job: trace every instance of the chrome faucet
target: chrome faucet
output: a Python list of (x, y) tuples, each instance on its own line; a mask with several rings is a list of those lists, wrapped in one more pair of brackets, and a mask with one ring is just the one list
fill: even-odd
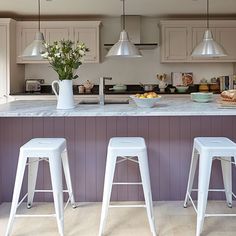
[(100, 77), (99, 86), (99, 101), (100, 105), (104, 105), (105, 103), (105, 93), (104, 95), (105, 87), (105, 80), (112, 80), (112, 78), (110, 77)]

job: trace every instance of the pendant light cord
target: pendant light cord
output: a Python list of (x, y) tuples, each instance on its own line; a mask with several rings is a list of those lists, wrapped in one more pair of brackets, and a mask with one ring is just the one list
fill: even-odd
[(209, 0), (207, 0), (207, 29), (209, 29)]
[(41, 19), (41, 6), (40, 1), (42, 0), (38, 0), (38, 30), (40, 33), (41, 29), (41, 23), (40, 25)]
[(125, 30), (125, 0), (121, 0), (123, 1), (123, 30)]

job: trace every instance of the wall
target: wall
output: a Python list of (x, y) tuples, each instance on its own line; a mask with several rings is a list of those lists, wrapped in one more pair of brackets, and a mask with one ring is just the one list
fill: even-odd
[[(98, 85), (99, 77), (105, 76), (109, 76), (114, 79), (109, 83), (113, 84), (117, 83), (136, 84), (139, 82), (146, 83), (157, 83), (156, 74), (166, 73), (170, 76), (170, 72), (193, 72), (195, 83), (199, 82), (203, 78), (209, 79), (216, 76), (233, 74), (233, 63), (186, 63), (160, 64), (160, 46), (154, 50), (146, 50), (142, 51), (144, 57), (137, 59), (110, 59), (104, 58), (107, 52), (102, 45), (105, 43), (113, 43), (118, 40), (120, 29), (121, 31), (120, 18), (102, 18), (101, 36), (101, 64), (85, 64), (80, 67), (78, 73), (81, 79), (74, 80), (75, 84), (79, 84), (88, 79)], [(159, 33), (158, 24), (159, 20), (156, 18), (147, 18), (143, 17), (141, 27), (141, 35), (142, 42), (159, 42)], [(26, 78), (43, 78), (48, 83), (50, 83), (57, 78), (56, 73), (46, 65), (26, 65)]]

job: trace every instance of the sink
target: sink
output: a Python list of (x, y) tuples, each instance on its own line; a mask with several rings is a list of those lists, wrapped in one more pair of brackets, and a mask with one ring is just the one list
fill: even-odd
[[(129, 104), (129, 100), (128, 99), (122, 100), (113, 100), (109, 99), (111, 100), (105, 100), (105, 104)], [(88, 104), (92, 105), (95, 104), (99, 104), (99, 101), (97, 100), (82, 100), (78, 103), (81, 104)]]

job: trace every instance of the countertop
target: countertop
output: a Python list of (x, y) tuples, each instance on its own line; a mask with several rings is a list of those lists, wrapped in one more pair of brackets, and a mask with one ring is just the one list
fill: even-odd
[(225, 109), (219, 108), (219, 105), (217, 103), (217, 96), (215, 96), (213, 102), (205, 103), (198, 103), (190, 101), (190, 96), (186, 95), (181, 97), (163, 96), (156, 106), (152, 108), (141, 108), (137, 107), (134, 103), (126, 104), (112, 104), (103, 106), (101, 105), (87, 105), (77, 104), (75, 108), (70, 110), (56, 110), (56, 101), (39, 101), (35, 100), (31, 101), (16, 101), (0, 105), (0, 117), (60, 117), (69, 116), (73, 117), (80, 116), (86, 117), (103, 116), (225, 116), (236, 115), (236, 108), (232, 109)]

